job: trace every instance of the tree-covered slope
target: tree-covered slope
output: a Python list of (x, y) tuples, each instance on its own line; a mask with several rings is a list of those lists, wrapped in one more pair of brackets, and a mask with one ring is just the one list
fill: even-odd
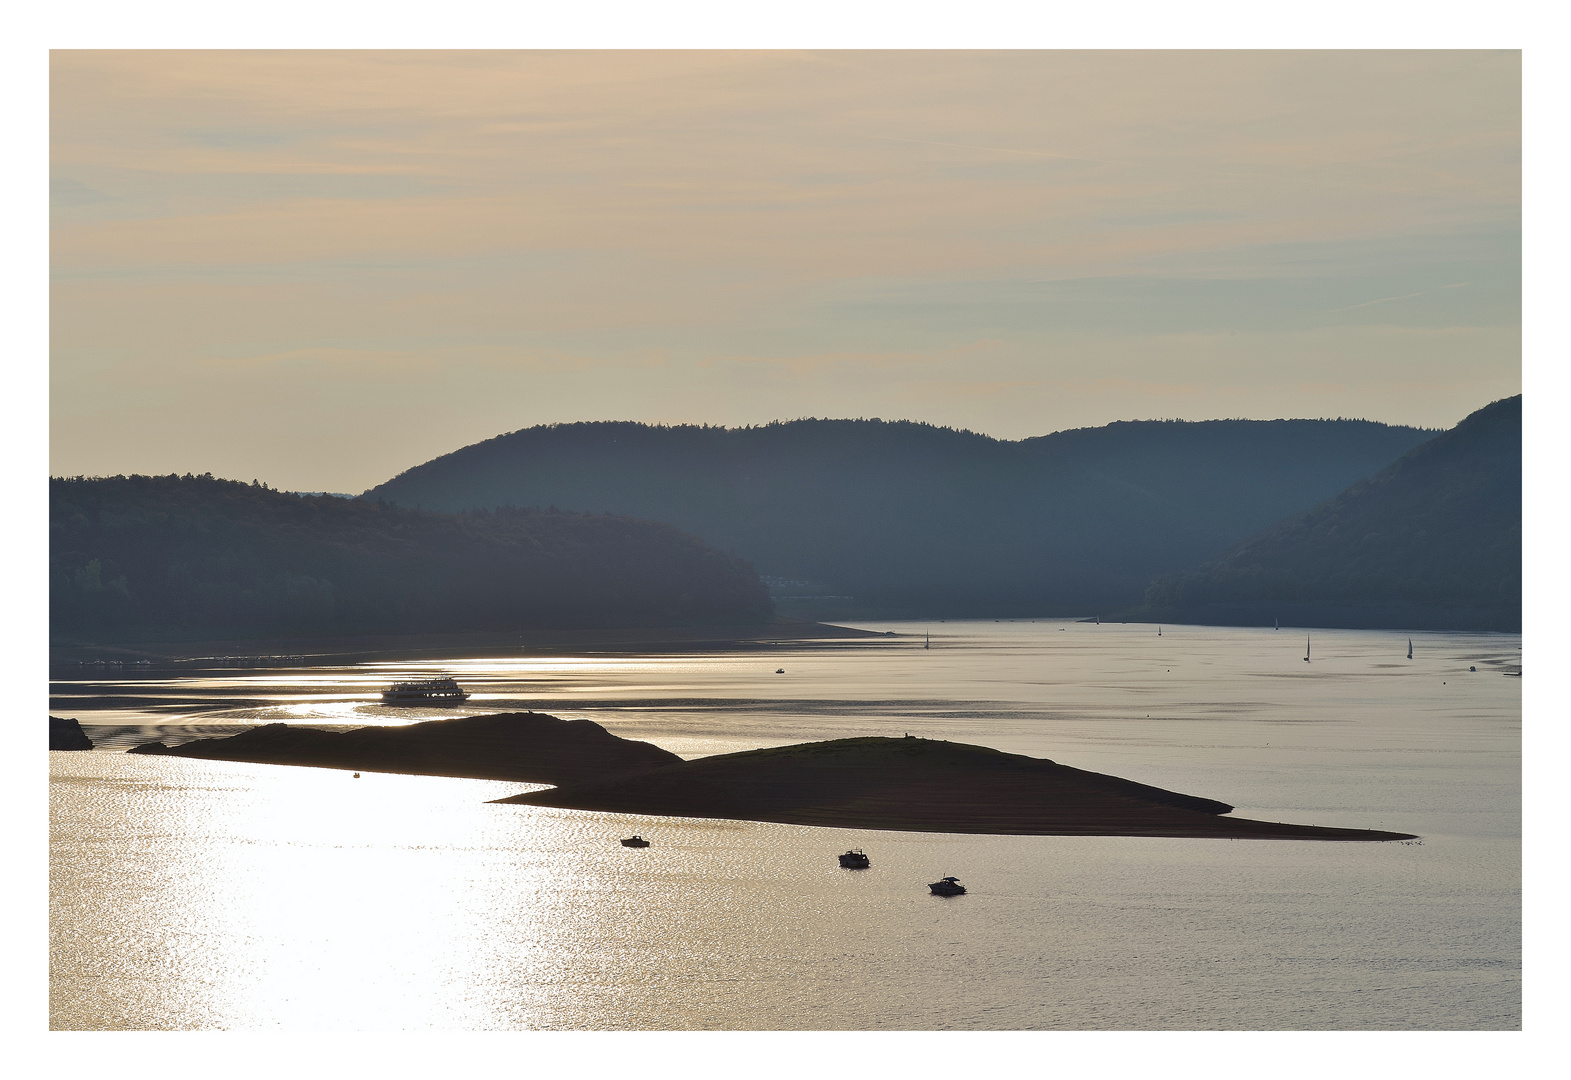
[(1295, 515), (1201, 569), (1153, 582), (1146, 597), (1151, 614), (1174, 621), (1268, 624), (1274, 619), (1304, 625), (1380, 626), (1520, 630), (1522, 582), (1521, 395), (1493, 403), (1466, 418), (1454, 428), (1413, 449), (1383, 471), (1300, 515)]
[(769, 616), (768, 593), (751, 566), (667, 525), (618, 517), (547, 510), (515, 510), (448, 515), (330, 496), (301, 496), (209, 477), (132, 477), (50, 480), (51, 636), (57, 640), (298, 633), (493, 630), (561, 622), (654, 624), (676, 620), (758, 621)]
[(978, 615), (1084, 612), (1138, 602), (1152, 577), (1194, 566), (1289, 513), (1306, 508), (1387, 464), (1431, 433), (1361, 421), (1242, 421), (1125, 423), (1014, 442), (912, 422), (806, 420), (744, 428), (587, 423), (529, 428), (470, 446), (414, 468), (366, 493), (405, 506), (451, 511), (508, 506), (553, 506), (665, 521), (743, 557), (784, 585), (778, 592), (851, 596), (840, 612)]

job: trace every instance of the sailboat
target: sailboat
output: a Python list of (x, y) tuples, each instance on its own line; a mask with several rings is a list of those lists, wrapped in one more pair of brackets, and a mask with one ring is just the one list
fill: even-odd
[(1310, 636), (1306, 633), (1306, 654), (1304, 658), (1304, 662), (1310, 662)]
[(1409, 638), (1407, 657), (1410, 661), (1413, 657), (1412, 646), (1412, 642)]
[(1158, 636), (1162, 636), (1162, 630), (1160, 626), (1159, 627), (1158, 632)]
[(1279, 620), (1274, 619), (1274, 624), (1273, 629), (1278, 631), (1279, 627)]
[(928, 632), (925, 641), (924, 645), (924, 649), (930, 649), (930, 632)]

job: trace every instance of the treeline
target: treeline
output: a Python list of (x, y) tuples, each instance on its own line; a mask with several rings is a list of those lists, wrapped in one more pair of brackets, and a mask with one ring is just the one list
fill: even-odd
[[(772, 581), (784, 610), (821, 617), (1085, 614), (1138, 604), (1152, 578), (1196, 566), (1290, 513), (1300, 512), (1386, 465), (1433, 433), (1357, 420), (1128, 422), (1013, 442), (921, 423), (872, 420), (803, 420), (743, 428), (583, 423), (534, 427), (472, 445), (402, 473), (362, 497), (451, 512), (507, 506), (554, 506), (664, 521), (747, 559)], [(792, 596), (848, 597), (799, 603)]]
[(563, 623), (647, 625), (685, 621), (760, 621), (770, 615), (768, 592), (750, 565), (668, 525), (624, 517), (532, 509), (443, 514), (327, 495), (302, 496), (209, 476), (62, 478), (50, 481), (50, 593), (52, 638), (95, 640), (191, 636), (490, 630)]
[(1450, 430), (1412, 450), (1383, 471), (1300, 515), (1295, 515), (1205, 567), (1152, 582), (1146, 597), (1146, 616), (1174, 621), (1269, 625), (1274, 619), (1301, 625), (1520, 630), (1522, 578), (1521, 395), (1479, 409)]

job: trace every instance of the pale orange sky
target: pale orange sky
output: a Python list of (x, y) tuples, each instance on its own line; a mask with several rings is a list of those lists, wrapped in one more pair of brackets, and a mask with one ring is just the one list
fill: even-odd
[(1520, 388), (1520, 55), (1513, 52), (770, 52), (462, 53), (54, 52), (51, 67), (51, 473), (207, 472), (301, 490), (360, 491), (434, 455), (529, 424), (595, 419), (741, 424), (811, 415), (922, 419), (1014, 438), (1126, 418), (1343, 415), (1439, 427)]

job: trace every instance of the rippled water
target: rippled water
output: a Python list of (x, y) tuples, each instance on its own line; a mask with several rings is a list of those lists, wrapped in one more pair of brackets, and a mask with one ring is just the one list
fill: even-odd
[[(794, 649), (701, 656), (492, 658), (334, 669), (237, 669), (198, 664), (105, 677), (95, 668), (57, 671), (52, 712), (77, 716), (103, 746), (278, 719), (329, 726), (411, 722), (454, 713), (380, 707), (375, 692), (395, 678), (440, 667), (476, 694), (462, 713), (531, 708), (592, 720), (690, 756), (852, 734), (913, 734), (981, 743), (1232, 802), (1245, 817), (1419, 832), (1422, 844), (1375, 844), (912, 834), (616, 815), (486, 803), (529, 785), (89, 753), (51, 753), (51, 1026), (58, 1028), (1511, 1028), (1520, 1027), (1520, 679), (1520, 638), (1506, 635), (1413, 635), (1374, 632), (1315, 631), (1308, 665), (1300, 631), (1009, 622), (876, 626), (898, 636)], [(955, 873), (971, 891), (953, 900), (928, 896), (924, 882)], [(833, 856), (853, 845), (870, 851), (870, 871), (840, 871)], [(635, 831), (655, 842), (642, 852), (615, 843)]]

